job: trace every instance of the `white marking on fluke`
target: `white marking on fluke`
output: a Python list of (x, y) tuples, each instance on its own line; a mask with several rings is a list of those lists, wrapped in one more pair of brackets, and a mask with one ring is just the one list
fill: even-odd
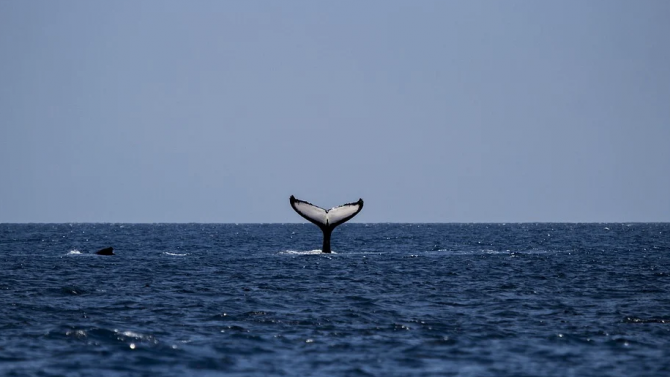
[(322, 253), (331, 253), (330, 244), (330, 239), (333, 229), (339, 225), (351, 219), (363, 209), (363, 200), (360, 199), (356, 202), (344, 204), (327, 210), (314, 205), (308, 202), (297, 199), (292, 195), (290, 198), (290, 203), (293, 209), (301, 216), (319, 227), (322, 231), (324, 235)]

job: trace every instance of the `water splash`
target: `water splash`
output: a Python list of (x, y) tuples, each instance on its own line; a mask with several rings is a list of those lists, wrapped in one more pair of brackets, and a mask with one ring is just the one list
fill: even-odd
[[(320, 255), (324, 254), (321, 249), (314, 249), (316, 250), (298, 251), (294, 250), (290, 250), (280, 251), (279, 254), (300, 255)], [(332, 251), (331, 254), (337, 254), (336, 252)]]

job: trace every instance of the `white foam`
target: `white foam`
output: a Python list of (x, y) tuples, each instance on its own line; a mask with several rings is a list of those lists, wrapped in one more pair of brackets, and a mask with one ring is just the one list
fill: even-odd
[(76, 249), (72, 249), (74, 250), (70, 250), (67, 254), (68, 255), (75, 255), (82, 254), (82, 252)]
[(187, 253), (182, 253), (184, 254), (176, 253), (164, 252), (164, 254), (172, 256), (186, 256), (189, 254)]
[[(316, 255), (323, 254), (321, 249), (314, 249), (316, 250), (300, 251), (292, 250), (280, 251), (279, 254), (301, 255)], [(338, 253), (332, 252), (330, 253), (334, 254)]]

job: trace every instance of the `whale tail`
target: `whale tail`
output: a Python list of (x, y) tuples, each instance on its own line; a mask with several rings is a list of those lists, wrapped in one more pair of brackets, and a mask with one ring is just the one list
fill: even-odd
[(360, 199), (356, 202), (344, 204), (327, 210), (314, 205), (308, 202), (297, 199), (292, 195), (290, 198), (290, 203), (293, 209), (302, 217), (316, 225), (322, 230), (324, 238), (322, 252), (327, 253), (331, 253), (330, 244), (330, 240), (333, 229), (339, 225), (344, 223), (352, 218), (362, 210), (364, 200)]

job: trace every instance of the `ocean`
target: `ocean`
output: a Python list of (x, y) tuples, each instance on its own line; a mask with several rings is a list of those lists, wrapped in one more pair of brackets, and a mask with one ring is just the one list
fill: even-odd
[[(566, 224), (344, 224), (334, 231), (332, 241), (333, 254), (320, 254), (321, 232), (314, 224), (0, 224), (0, 376), (653, 376), (670, 375), (670, 223)], [(95, 250), (114, 246), (115, 256), (94, 255)]]

